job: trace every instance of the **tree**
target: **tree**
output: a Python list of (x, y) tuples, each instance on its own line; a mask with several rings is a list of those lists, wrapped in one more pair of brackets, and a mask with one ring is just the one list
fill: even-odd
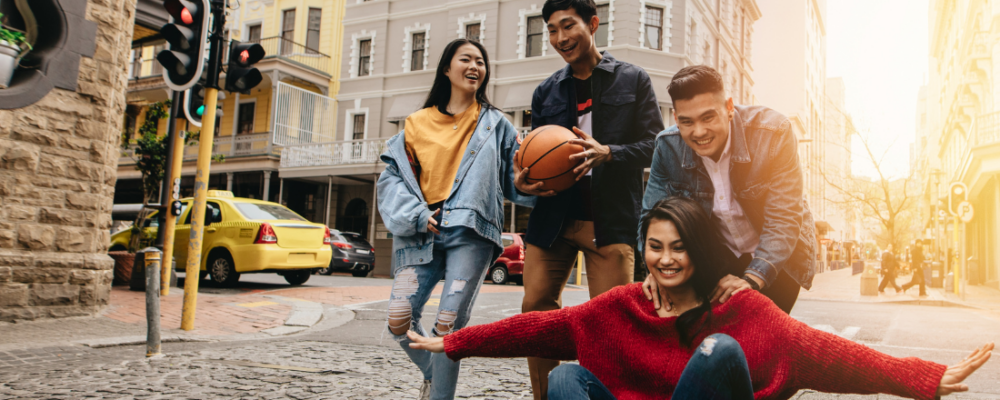
[(897, 251), (901, 251), (914, 236), (912, 225), (920, 192), (913, 187), (915, 182), (913, 169), (906, 177), (894, 179), (885, 175), (883, 166), (885, 157), (894, 146), (889, 146), (881, 156), (876, 156), (871, 147), (866, 135), (856, 134), (864, 148), (866, 157), (871, 163), (878, 175), (877, 179), (870, 179), (849, 174), (833, 174), (828, 171), (819, 171), (825, 182), (840, 195), (837, 199), (830, 199), (831, 202), (854, 208), (860, 212), (862, 219), (878, 223), (881, 230), (876, 237), (877, 244), (884, 248), (891, 243)]

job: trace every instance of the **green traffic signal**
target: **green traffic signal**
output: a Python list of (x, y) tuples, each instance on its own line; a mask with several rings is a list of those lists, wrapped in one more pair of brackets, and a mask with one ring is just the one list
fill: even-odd
[(204, 105), (202, 105), (198, 107), (196, 112), (198, 116), (203, 116), (204, 114), (204, 109), (205, 109)]

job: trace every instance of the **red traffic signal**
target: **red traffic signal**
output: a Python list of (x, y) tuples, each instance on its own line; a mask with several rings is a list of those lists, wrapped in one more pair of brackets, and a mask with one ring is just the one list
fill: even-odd
[(231, 92), (248, 93), (250, 89), (256, 87), (263, 79), (262, 74), (255, 68), (251, 66), (262, 59), (267, 55), (264, 49), (260, 44), (250, 43), (242, 43), (233, 41), (230, 47), (225, 89)]
[(205, 51), (209, 19), (207, 12), (209, 8), (208, 0), (165, 0), (164, 7), (171, 17), (171, 21), (160, 29), (160, 33), (168, 43), (167, 48), (155, 56), (164, 68), (164, 80), (171, 89), (178, 91), (182, 91), (192, 86), (201, 76)]

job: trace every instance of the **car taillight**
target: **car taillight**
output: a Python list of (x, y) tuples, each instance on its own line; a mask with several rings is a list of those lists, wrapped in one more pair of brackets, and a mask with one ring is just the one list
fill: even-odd
[(353, 246), (347, 243), (338, 242), (334, 242), (333, 245), (341, 249), (351, 249), (354, 247)]
[(275, 233), (273, 229), (269, 223), (262, 223), (258, 232), (257, 237), (253, 244), (273, 244), (277, 242), (277, 238)]
[(525, 256), (524, 246), (519, 246), (519, 258), (520, 260), (524, 260)]
[(329, 228), (324, 227), (325, 233), (324, 232), (323, 244), (325, 245), (329, 245), (332, 243), (332, 239), (331, 234)]

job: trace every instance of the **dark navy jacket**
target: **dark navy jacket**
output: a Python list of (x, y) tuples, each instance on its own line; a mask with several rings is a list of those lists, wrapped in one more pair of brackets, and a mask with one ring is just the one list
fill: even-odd
[[(641, 204), (643, 171), (651, 162), (656, 134), (664, 129), (660, 107), (646, 71), (634, 65), (618, 61), (608, 52), (603, 52), (603, 58), (595, 68), (591, 77), (592, 109), (592, 135), (599, 143), (610, 146), (613, 159), (593, 169), (591, 199), (597, 247), (620, 243), (633, 244)], [(570, 129), (577, 125), (577, 110), (576, 93), (571, 67), (567, 65), (542, 82), (535, 90), (532, 101), (532, 129), (545, 125), (559, 125)], [(529, 219), (526, 240), (534, 246), (549, 248), (561, 232), (571, 202), (579, 201), (580, 192), (572, 188), (551, 197), (539, 197)]]
[[(769, 108), (758, 106), (736, 106), (731, 125), (731, 149), (730, 178), (733, 194), (760, 237), (760, 242), (746, 271), (764, 279), (767, 284), (773, 283), (780, 271), (786, 272), (802, 287), (809, 289), (813, 280), (816, 249), (815, 228), (813, 218), (803, 197), (803, 178), (797, 154), (798, 143), (787, 117)], [(701, 159), (683, 140), (676, 126), (672, 126), (659, 135), (643, 202), (643, 213), (648, 212), (659, 200), (674, 195), (695, 199), (710, 216), (714, 202), (714, 187)], [(643, 240), (640, 233), (639, 244)]]

